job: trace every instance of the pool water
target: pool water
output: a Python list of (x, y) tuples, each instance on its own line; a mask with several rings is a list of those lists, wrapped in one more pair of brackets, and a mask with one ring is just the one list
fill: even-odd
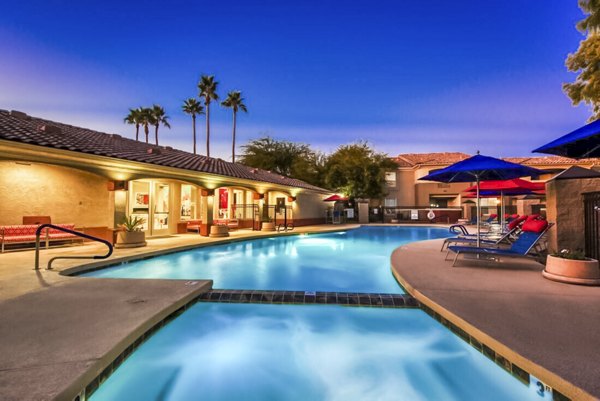
[(393, 278), (390, 268), (390, 255), (395, 248), (411, 242), (451, 236), (446, 228), (365, 226), (357, 229), (332, 233), (273, 237), (199, 248), (119, 265), (83, 274), (89, 277), (133, 278), (210, 279), (214, 280), (213, 288), (224, 289), (363, 292), (380, 293), (402, 293), (402, 289)]
[(152, 401), (234, 400), (255, 401), (305, 400), (342, 401), (363, 400), (396, 401), (541, 400), (533, 388), (519, 382), (420, 310), (411, 309), (352, 308), (333, 305), (265, 305), (198, 303), (160, 330), (139, 347), (99, 388), (91, 397), (92, 401), (135, 400)]

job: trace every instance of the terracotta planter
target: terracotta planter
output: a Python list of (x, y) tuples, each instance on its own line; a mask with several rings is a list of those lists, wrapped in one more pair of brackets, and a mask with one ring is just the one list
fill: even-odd
[(229, 230), (227, 226), (221, 225), (213, 225), (212, 227), (211, 225), (209, 237), (228, 237), (229, 235)]
[(147, 244), (145, 240), (145, 232), (141, 231), (119, 231), (117, 237), (117, 242), (115, 245), (116, 248), (129, 248), (146, 246)]
[(263, 222), (262, 225), (261, 231), (275, 231), (275, 223), (273, 222)]
[(585, 260), (575, 260), (562, 258), (548, 255), (545, 269), (543, 272), (543, 276), (548, 279), (556, 281), (575, 284), (594, 285), (600, 285), (600, 270), (598, 260), (593, 259)]

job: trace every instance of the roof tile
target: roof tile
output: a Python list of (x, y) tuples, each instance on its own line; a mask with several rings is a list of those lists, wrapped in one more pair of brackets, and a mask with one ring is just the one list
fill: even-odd
[[(13, 115), (5, 110), (0, 110), (0, 139), (27, 143), (42, 146), (121, 159), (189, 170), (205, 173), (263, 182), (318, 191), (322, 192), (326, 190), (297, 179), (287, 177), (250, 167), (241, 164), (228, 162), (220, 159), (197, 155), (170, 147), (159, 147), (130, 139), (114, 134), (110, 134), (34, 117)], [(59, 129), (53, 129), (39, 130), (43, 126), (53, 126)]]

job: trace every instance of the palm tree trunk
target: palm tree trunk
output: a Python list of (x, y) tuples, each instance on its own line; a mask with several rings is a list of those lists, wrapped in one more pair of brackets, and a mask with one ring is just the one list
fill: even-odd
[(232, 145), (232, 163), (235, 163), (235, 151), (236, 131), (236, 112), (234, 109), (233, 114), (233, 126)]
[(149, 128), (146, 124), (144, 127), (145, 135), (145, 141), (147, 145), (149, 141)]
[(194, 156), (197, 152), (196, 151), (196, 118), (195, 114), (192, 114), (193, 130), (193, 150)]
[(139, 141), (139, 131), (140, 125), (138, 124), (136, 124), (136, 141)]
[(155, 138), (156, 146), (160, 145), (159, 144), (158, 139), (158, 134), (159, 126), (157, 123), (155, 126)]
[(206, 156), (210, 158), (210, 108), (209, 103), (206, 103)]

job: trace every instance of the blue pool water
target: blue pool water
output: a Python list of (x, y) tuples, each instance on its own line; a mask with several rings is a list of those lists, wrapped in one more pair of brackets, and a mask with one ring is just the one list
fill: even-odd
[(429, 239), (449, 237), (449, 231), (444, 228), (420, 227), (401, 227), (365, 226), (357, 229), (334, 233), (288, 236), (259, 239), (195, 249), (115, 266), (85, 274), (89, 277), (199, 279), (213, 279), (213, 288), (224, 289), (284, 290), (311, 291), (343, 291), (385, 293), (402, 293), (400, 286), (395, 282), (390, 269), (390, 255), (395, 248), (407, 243)]
[(308, 400), (331, 401), (375, 400), (382, 401), (473, 401), (541, 400), (533, 388), (519, 382), (420, 310), (404, 309), (355, 308), (325, 305), (302, 306), (296, 305), (263, 305), (198, 303), (160, 330), (134, 352), (99, 388), (91, 397), (92, 401), (136, 400), (151, 401), (213, 401), (233, 400), (256, 401), (304, 401)]

